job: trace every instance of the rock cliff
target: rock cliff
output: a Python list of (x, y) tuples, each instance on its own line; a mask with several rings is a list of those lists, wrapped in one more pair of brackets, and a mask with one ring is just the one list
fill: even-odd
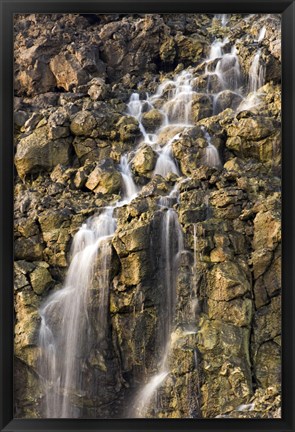
[[(167, 320), (172, 319), (168, 357), (169, 373), (152, 394), (144, 413), (145, 417), (240, 417), (263, 418), (280, 417), (281, 327), (281, 86), (280, 15), (231, 15), (225, 16), (178, 14), (156, 15), (84, 15), (40, 14), (15, 17), (15, 302), (15, 416), (21, 418), (44, 418), (44, 379), (40, 370), (40, 309), (52, 294), (62, 290), (71, 258), (70, 250), (75, 234), (88, 219), (123, 199), (125, 193), (120, 162), (126, 154), (137, 192), (133, 199), (115, 209), (116, 227), (110, 244), (108, 268), (109, 288), (106, 299), (101, 294), (102, 257), (97, 255), (87, 309), (93, 344), (79, 358), (83, 387), (81, 391), (68, 390), (74, 417), (103, 418), (137, 416), (130, 409), (140, 389), (158, 372)], [(172, 84), (188, 70), (191, 99), (175, 111), (175, 100), (171, 98)], [(173, 273), (160, 233), (170, 214), (169, 207), (178, 218), (169, 234), (169, 246), (177, 252), (177, 272)], [(175, 296), (173, 319), (162, 314), (169, 300), (164, 296), (168, 263)], [(161, 149), (170, 141), (167, 156), (174, 161), (167, 173), (159, 170)], [(130, 111), (130, 101), (136, 92), (142, 110), (140, 118)], [(102, 341), (99, 317), (104, 303), (107, 327)], [(163, 112), (167, 112), (174, 129), (159, 129), (165, 120)], [(179, 228), (184, 245), (173, 245)], [(53, 326), (64, 326), (60, 317), (52, 315)], [(158, 148), (149, 144), (156, 132)], [(150, 108), (148, 96), (156, 95)], [(179, 112), (183, 112), (184, 118), (179, 122)], [(190, 112), (185, 111), (189, 102)]]

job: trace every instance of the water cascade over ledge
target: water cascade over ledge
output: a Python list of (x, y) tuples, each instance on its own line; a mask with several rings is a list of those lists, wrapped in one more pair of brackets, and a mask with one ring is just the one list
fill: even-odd
[[(196, 334), (196, 329), (180, 328), (176, 321), (178, 296), (177, 287), (182, 258), (187, 249), (193, 250), (192, 276), (190, 284), (189, 309), (194, 321), (199, 309), (198, 294), (197, 225), (193, 222), (181, 222), (177, 209), (181, 187), (190, 178), (182, 171), (181, 160), (176, 154), (177, 143), (185, 138), (187, 132), (197, 128), (196, 135), (191, 138), (200, 144), (200, 158), (197, 162), (213, 169), (221, 169), (224, 159), (218, 143), (206, 123), (197, 127), (194, 106), (203, 97), (208, 103), (208, 118), (217, 115), (224, 110), (224, 100), (230, 100), (229, 107), (236, 111), (253, 108), (259, 101), (259, 89), (264, 85), (265, 75), (261, 46), (266, 30), (264, 26), (257, 37), (259, 47), (253, 55), (246, 84), (243, 76), (236, 46), (231, 46), (228, 38), (214, 40), (203, 62), (202, 77), (207, 84), (201, 88), (196, 70), (192, 67), (183, 70), (170, 79), (163, 80), (158, 86), (154, 94), (134, 92), (130, 96), (125, 113), (137, 121), (140, 135), (133, 150), (120, 156), (116, 168), (121, 176), (121, 197), (114, 203), (98, 209), (97, 214), (87, 219), (73, 237), (67, 274), (62, 288), (52, 293), (39, 309), (41, 320), (39, 335), (40, 360), (39, 371), (44, 390), (44, 416), (51, 418), (76, 418), (84, 416), (75, 400), (84, 397), (89, 385), (94, 394), (97, 383), (91, 383), (85, 372), (87, 362), (93, 355), (94, 345), (98, 356), (111, 344), (110, 292), (113, 286), (112, 273), (113, 248), (112, 241), (117, 232), (117, 210), (140, 198), (147, 183), (161, 177), (170, 181), (169, 187), (158, 199), (156, 213), (160, 220), (158, 232), (150, 234), (158, 237), (159, 251), (157, 274), (158, 289), (161, 289), (161, 299), (157, 307), (157, 326), (154, 344), (154, 351), (157, 360), (149, 370), (145, 371), (142, 382), (135, 388), (131, 398), (131, 417), (150, 417), (157, 409), (157, 393), (170, 377), (173, 344), (183, 337)], [(154, 166), (142, 184), (137, 178), (133, 165), (134, 155), (146, 146), (155, 156)], [(96, 328), (94, 332), (89, 317), (89, 305), (94, 303), (94, 278), (97, 292)], [(188, 400), (194, 399), (194, 391), (200, 392), (199, 376), (194, 375), (194, 380), (188, 378)], [(190, 406), (191, 417), (200, 415), (198, 397)], [(190, 224), (193, 245), (188, 245), (183, 227)], [(198, 352), (195, 348), (193, 352), (194, 373), (198, 370), (200, 362)], [(157, 121), (151, 127), (146, 120), (146, 113), (154, 113)], [(215, 16), (226, 27), (228, 16), (224, 14)], [(208, 197), (202, 198), (208, 210)]]

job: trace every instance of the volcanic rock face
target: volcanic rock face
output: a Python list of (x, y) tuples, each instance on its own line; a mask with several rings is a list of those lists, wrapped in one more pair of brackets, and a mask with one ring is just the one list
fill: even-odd
[[(281, 317), (281, 230), (280, 61), (280, 17), (276, 15), (226, 16), (182, 14), (152, 15), (83, 15), (41, 14), (15, 16), (15, 316), (15, 413), (18, 418), (54, 417), (55, 407), (47, 412), (44, 406), (58, 401), (71, 416), (84, 418), (141, 417), (177, 418), (198, 417), (263, 418), (280, 417)], [(75, 256), (76, 235), (83, 235), (83, 242), (99, 250), (92, 258), (91, 279), (80, 309), (82, 340), (76, 338), (75, 364), (79, 371), (79, 386), (63, 385), (64, 376), (43, 374), (42, 359), (50, 359), (56, 346), (62, 351), (63, 339), (54, 342), (54, 335), (61, 334), (69, 327), (67, 305), (77, 305), (78, 292), (70, 292), (68, 270)], [(41, 342), (45, 318), (53, 337), (46, 354)], [(57, 310), (50, 302), (53, 297), (61, 302), (67, 286), (70, 297)], [(103, 223), (105, 215), (113, 227), (108, 231)], [(44, 309), (49, 304), (51, 312), (49, 321)], [(103, 222), (95, 225), (97, 214)], [(139, 399), (145, 406), (136, 405)]]

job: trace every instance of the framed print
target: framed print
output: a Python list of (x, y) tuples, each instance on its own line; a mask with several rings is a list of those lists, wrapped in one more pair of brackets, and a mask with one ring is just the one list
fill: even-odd
[(67, 1), (29, 2), (3, 0), (1, 4), (1, 311), (1, 431), (65, 430), (154, 431), (294, 430), (294, 278), (293, 271), (294, 249), (294, 2), (253, 1), (243, 2), (134, 2)]

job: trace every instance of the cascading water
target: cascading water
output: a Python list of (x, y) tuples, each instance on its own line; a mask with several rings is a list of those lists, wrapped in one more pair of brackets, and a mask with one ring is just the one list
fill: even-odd
[(257, 42), (260, 43), (262, 42), (265, 36), (266, 32), (266, 28), (267, 27), (263, 26), (260, 31), (258, 37)]
[(262, 65), (260, 61), (261, 55), (261, 50), (259, 49), (257, 53), (255, 55), (252, 62), (251, 66), (249, 70), (249, 92), (253, 93), (252, 92), (256, 93), (261, 86), (263, 85), (264, 81), (264, 66)]
[(248, 83), (248, 95), (242, 103), (239, 108), (239, 110), (248, 110), (254, 108), (259, 104), (260, 100), (260, 96), (259, 89), (264, 85), (265, 77), (265, 67), (261, 60), (261, 50), (260, 48), (254, 56), (249, 70)]
[(124, 200), (132, 200), (132, 198), (136, 197), (136, 196), (138, 192), (138, 188), (135, 184), (132, 175), (127, 156), (125, 155), (121, 157), (119, 168), (120, 171), (122, 176), (123, 187), (123, 191), (124, 195), (123, 196)]
[[(128, 104), (128, 114), (132, 115), (138, 120), (144, 143), (151, 145), (158, 155), (157, 163), (154, 170), (154, 174), (158, 174), (164, 177), (169, 173), (173, 173), (179, 176), (180, 172), (176, 162), (172, 154), (172, 143), (180, 137), (179, 131), (183, 130), (187, 127), (192, 127), (191, 118), (191, 109), (193, 97), (195, 93), (192, 87), (193, 75), (188, 71), (183, 71), (173, 80), (166, 80), (160, 84), (155, 94), (149, 97), (147, 94), (147, 100), (140, 100), (138, 93), (133, 93)], [(142, 116), (144, 112), (155, 108), (156, 104), (164, 99), (165, 101), (159, 110), (163, 116), (163, 120), (158, 130), (151, 134), (147, 132), (142, 122)], [(175, 130), (175, 134), (167, 140), (166, 144), (160, 143), (160, 137), (163, 132)]]
[[(62, 289), (52, 294), (40, 309), (41, 325), (39, 335), (40, 357), (40, 375), (44, 385), (44, 397), (45, 417), (52, 418), (78, 417), (82, 414), (72, 399), (73, 394), (79, 397), (84, 394), (85, 388), (83, 369), (82, 352), (84, 357), (90, 352), (93, 341), (93, 335), (90, 329), (88, 307), (96, 265), (99, 259), (99, 274), (95, 276), (99, 294), (98, 320), (99, 328), (99, 339), (106, 340), (108, 331), (111, 246), (111, 240), (116, 228), (114, 209), (127, 203), (139, 195), (139, 189), (134, 182), (129, 164), (130, 154), (122, 156), (118, 168), (122, 177), (123, 198), (112, 207), (106, 207), (100, 215), (90, 218), (80, 229), (74, 237), (71, 252), (71, 260), (66, 280)], [(158, 156), (153, 173), (165, 177), (170, 173), (180, 176), (181, 172), (173, 156), (173, 146), (186, 129), (194, 127), (192, 116), (192, 106), (196, 92), (194, 84), (195, 77), (192, 70), (184, 70), (172, 80), (165, 80), (159, 86), (155, 94), (141, 100), (139, 93), (133, 93), (130, 98), (127, 113), (138, 120), (143, 143), (151, 146)], [(161, 197), (158, 202), (161, 215), (160, 262), (162, 301), (159, 307), (159, 330), (155, 350), (159, 356), (158, 369), (148, 376), (148, 381), (136, 394), (136, 399), (133, 405), (133, 416), (144, 417), (153, 405), (153, 399), (157, 390), (170, 374), (169, 357), (172, 347), (171, 339), (175, 323), (176, 285), (178, 273), (178, 260), (184, 248), (183, 233), (173, 206), (177, 201), (179, 193), (177, 185), (186, 180), (178, 180), (169, 195)], [(211, 95), (215, 106), (222, 92), (228, 90), (241, 96), (242, 77), (236, 48), (232, 47), (230, 53), (229, 39), (213, 41), (208, 59), (204, 60), (205, 66), (205, 76), (218, 78), (217, 91), (208, 86), (207, 93)], [(249, 91), (255, 94), (264, 83), (264, 70), (261, 64), (261, 50), (254, 55), (249, 74)], [(207, 130), (202, 128), (206, 143), (204, 164), (218, 168), (222, 166), (218, 151), (212, 143), (212, 139)], [(162, 123), (151, 134), (144, 126), (143, 117), (145, 113), (156, 108), (162, 115)], [(194, 274), (191, 299), (197, 301), (197, 289), (196, 228), (194, 224)], [(258, 39), (259, 44), (265, 36), (265, 29), (261, 29)], [(198, 368), (198, 353), (194, 351), (195, 367)], [(225, 26), (227, 16), (222, 16), (222, 20)]]
[(227, 24), (228, 20), (228, 15), (226, 14), (218, 14), (214, 16), (216, 17), (216, 19), (220, 20), (223, 27), (224, 26)]
[(237, 54), (236, 46), (233, 46), (230, 53), (223, 54), (223, 55), (216, 65), (215, 74), (220, 78), (222, 85), (224, 89), (228, 89), (234, 91), (238, 91), (241, 85), (241, 71), (239, 61)]
[[(243, 98), (242, 89), (243, 79), (236, 46), (230, 47), (228, 38), (227, 37), (222, 40), (220, 39), (216, 39), (212, 42), (208, 59), (206, 61), (205, 74), (207, 78), (207, 93), (213, 94), (213, 115), (217, 114), (224, 109), (223, 104), (220, 105), (225, 93), (223, 93), (229, 91), (236, 97), (232, 97), (232, 108), (234, 109)], [(215, 67), (212, 71), (212, 67), (215, 63)]]
[(63, 289), (52, 294), (40, 310), (41, 324), (39, 335), (39, 345), (41, 349), (40, 374), (43, 379), (45, 394), (45, 409), (47, 418), (54, 418), (79, 417), (79, 411), (71, 401), (73, 394), (83, 393), (83, 381), (81, 353), (87, 354), (90, 350), (92, 341), (88, 328), (88, 316), (87, 309), (94, 269), (94, 264), (99, 254), (102, 258), (101, 269), (98, 283), (100, 295), (99, 322), (101, 330), (101, 337), (104, 338), (107, 327), (108, 294), (109, 288), (109, 269), (111, 250), (109, 241), (115, 230), (116, 225), (112, 208), (106, 208), (101, 215), (89, 219), (87, 223), (83, 225), (74, 237), (71, 252), (71, 261)]
[(171, 337), (172, 333), (176, 300), (176, 285), (178, 269), (178, 261), (184, 246), (182, 229), (178, 221), (177, 213), (171, 207), (165, 210), (162, 218), (161, 241), (161, 251), (160, 255), (162, 258), (161, 268), (162, 290), (162, 301), (158, 335), (159, 343), (158, 349), (161, 353), (159, 372), (151, 377), (136, 396), (136, 400), (132, 409), (132, 415), (135, 417), (145, 417), (146, 413), (151, 407), (152, 399), (160, 385), (164, 383), (165, 379), (169, 374), (169, 356), (171, 348)]
[[(71, 250), (71, 260), (64, 286), (61, 290), (52, 294), (40, 310), (41, 324), (39, 334), (39, 345), (41, 349), (40, 368), (40, 373), (43, 383), (45, 397), (44, 402), (44, 411), (47, 418), (63, 418), (78, 417), (82, 414), (72, 401), (73, 394), (82, 394), (87, 390), (83, 378), (83, 365), (81, 354), (85, 357), (90, 354), (91, 346), (99, 341), (93, 341), (88, 316), (88, 307), (96, 262), (99, 258), (100, 264), (96, 282), (99, 293), (98, 319), (99, 337), (102, 341), (107, 339), (109, 300), (111, 252), (111, 240), (116, 228), (116, 220), (113, 215), (114, 208), (125, 204), (137, 195), (138, 190), (133, 180), (128, 161), (126, 156), (122, 156), (119, 168), (121, 172), (124, 193), (123, 200), (118, 202), (116, 206), (107, 208), (98, 216), (90, 218), (80, 229), (74, 237)], [(58, 323), (58, 328), (54, 323), (56, 319)]]
[(156, 165), (154, 170), (154, 174), (158, 174), (164, 177), (170, 172), (178, 175), (179, 177), (180, 173), (179, 170), (174, 159), (173, 160), (171, 148), (173, 142), (179, 138), (179, 134), (176, 134), (173, 138), (169, 140), (167, 144), (159, 154)]
[(205, 161), (206, 165), (207, 165), (214, 168), (220, 168), (222, 166), (218, 151), (214, 145), (213, 146), (211, 138), (208, 132), (203, 128), (202, 128), (205, 138), (207, 142), (207, 146), (205, 150), (206, 151), (205, 156)]
[(214, 40), (212, 44), (211, 45), (209, 57), (209, 60), (214, 60), (223, 56), (223, 48), (229, 41), (228, 37), (223, 40), (219, 40), (219, 39)]
[(164, 104), (163, 109), (164, 113), (166, 114), (170, 125), (172, 124), (191, 125), (191, 108), (193, 92), (191, 84), (192, 77), (191, 73), (187, 71), (183, 71), (174, 81), (172, 85), (171, 95), (166, 103)]
[(128, 104), (128, 114), (129, 114), (134, 117), (139, 121), (139, 124), (140, 130), (144, 138), (144, 141), (150, 144), (153, 144), (153, 137), (152, 135), (147, 133), (141, 121), (142, 115), (145, 109), (150, 109), (153, 107), (152, 106), (148, 100), (143, 100), (145, 101), (140, 100), (140, 95), (137, 93), (133, 93), (130, 98), (130, 100)]

